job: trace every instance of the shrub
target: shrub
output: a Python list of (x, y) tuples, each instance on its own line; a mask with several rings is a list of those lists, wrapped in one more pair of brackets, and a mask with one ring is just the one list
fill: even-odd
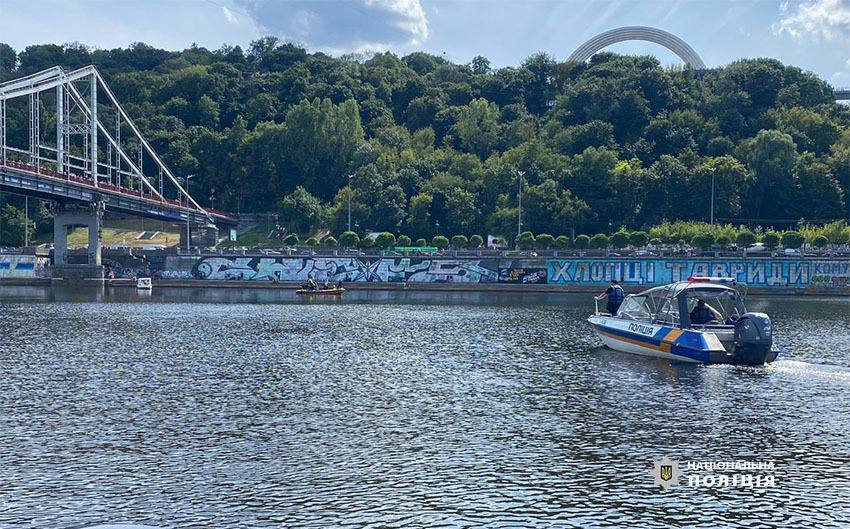
[(424, 247), (428, 246), (428, 243), (426, 239), (422, 238), (418, 238), (416, 241), (416, 246), (420, 247)]
[(801, 247), (805, 241), (805, 240), (802, 234), (796, 231), (785, 231), (782, 235), (780, 240), (783, 246), (787, 248), (793, 249), (797, 249)]
[(618, 249), (625, 248), (629, 243), (629, 233), (623, 230), (620, 230), (612, 235), (610, 238), (610, 242), (613, 247)]
[(411, 246), (412, 242), (410, 237), (405, 235), (400, 235), (397, 240), (397, 242), (398, 246), (407, 247)]
[(298, 235), (294, 233), (291, 233), (284, 237), (282, 241), (285, 245), (292, 246), (298, 245), (299, 241)]
[(469, 239), (469, 246), (472, 248), (479, 248), (483, 246), (484, 242), (483, 238), (479, 235), (472, 235)]
[(347, 231), (340, 234), (339, 244), (346, 248), (351, 248), (359, 246), (360, 242), (360, 238), (358, 234), (352, 231)]
[(317, 238), (311, 236), (305, 240), (305, 245), (311, 247), (313, 247), (318, 246), (319, 242)]
[(535, 242), (535, 246), (539, 249), (545, 250), (553, 247), (555, 243), (555, 239), (551, 235), (544, 233), (537, 235)]
[(731, 243), (731, 239), (728, 235), (722, 234), (721, 234), (716, 237), (716, 242), (720, 247), (724, 248), (728, 247)]
[(736, 243), (739, 248), (746, 248), (756, 243), (756, 237), (754, 233), (748, 230), (740, 230), (736, 237)]
[(602, 233), (598, 233), (589, 239), (589, 247), (595, 249), (599, 249), (606, 248), (609, 244), (609, 237)]
[(533, 235), (530, 231), (526, 231), (519, 234), (516, 239), (516, 244), (519, 249), (524, 250), (529, 250), (533, 247), (535, 240)]
[(780, 235), (774, 231), (770, 231), (765, 233), (762, 239), (763, 245), (772, 250), (778, 246), (780, 242)]
[(635, 247), (642, 247), (646, 246), (649, 241), (649, 236), (646, 232), (640, 231), (636, 231), (629, 234), (629, 244)]
[(814, 239), (812, 243), (814, 247), (818, 248), (822, 248), (826, 247), (829, 243), (829, 239), (824, 235), (820, 234), (822, 235), (817, 235)]
[(451, 239), (451, 245), (456, 249), (463, 249), (467, 247), (469, 241), (466, 236), (462, 235), (454, 235)]
[(448, 247), (449, 241), (445, 236), (439, 235), (432, 238), (432, 245), (440, 249), (444, 249)]
[(369, 236), (367, 236), (360, 240), (360, 247), (363, 248), (369, 248), (373, 247), (375, 243), (375, 239)]
[(709, 233), (702, 233), (693, 236), (691, 240), (691, 244), (696, 247), (700, 248), (702, 250), (707, 250), (711, 248), (715, 242), (715, 238), (713, 234)]
[(378, 234), (374, 242), (375, 246), (381, 249), (386, 249), (396, 243), (396, 239), (393, 233), (387, 232), (383, 232)]
[(565, 249), (570, 247), (571, 243), (570, 238), (564, 235), (561, 235), (556, 238), (554, 242), (555, 246), (559, 249)]
[(332, 236), (328, 236), (323, 239), (322, 244), (325, 246), (330, 247), (334, 247), (338, 246), (338, 241)]
[(590, 238), (586, 235), (582, 234), (575, 238), (574, 243), (575, 248), (580, 249), (587, 249), (589, 246)]
[(662, 239), (658, 238), (652, 238), (650, 241), (651, 244), (657, 247), (657, 246), (661, 246), (663, 243)]

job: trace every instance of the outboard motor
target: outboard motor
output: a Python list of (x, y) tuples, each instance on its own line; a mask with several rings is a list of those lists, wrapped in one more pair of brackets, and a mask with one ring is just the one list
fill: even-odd
[(771, 352), (772, 342), (772, 331), (770, 318), (764, 313), (748, 312), (741, 316), (735, 324), (734, 335), (735, 354), (738, 363), (748, 365), (763, 365)]

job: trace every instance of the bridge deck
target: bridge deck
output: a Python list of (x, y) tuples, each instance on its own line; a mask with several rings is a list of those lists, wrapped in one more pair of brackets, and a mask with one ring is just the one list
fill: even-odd
[(209, 223), (208, 213), (216, 224), (229, 227), (237, 224), (237, 219), (223, 212), (209, 209), (203, 210), (187, 207), (176, 200), (164, 198), (132, 189), (101, 183), (95, 186), (93, 181), (78, 176), (7, 160), (5, 165), (0, 167), (0, 186), (6, 191), (51, 200), (60, 200), (87, 203), (97, 200), (104, 200), (107, 209), (143, 217), (176, 222), (189, 220), (196, 223)]

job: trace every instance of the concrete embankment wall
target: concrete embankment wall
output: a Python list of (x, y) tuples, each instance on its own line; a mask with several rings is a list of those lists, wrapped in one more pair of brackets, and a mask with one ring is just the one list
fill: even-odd
[(762, 258), (555, 258), (441, 257), (319, 256), (313, 257), (208, 255), (204, 256), (168, 256), (162, 274), (163, 279), (235, 282), (302, 282), (312, 277), (319, 281), (342, 282), (360, 284), (427, 285), (495, 287), (513, 285), (510, 289), (526, 287), (530, 290), (557, 287), (601, 287), (616, 278), (627, 287), (640, 287), (665, 284), (695, 276), (717, 276), (732, 277), (756, 289), (768, 291), (808, 290), (836, 294), (850, 294), (850, 259)]

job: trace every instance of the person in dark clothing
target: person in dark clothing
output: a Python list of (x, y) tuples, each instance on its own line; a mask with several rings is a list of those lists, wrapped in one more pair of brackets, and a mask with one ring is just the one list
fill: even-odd
[(699, 299), (696, 306), (694, 308), (690, 313), (690, 319), (692, 324), (703, 325), (710, 323), (710, 322), (715, 319), (721, 320), (721, 315), (717, 313), (714, 309), (706, 304), (704, 300)]
[(617, 312), (625, 297), (625, 292), (616, 280), (612, 280), (610, 285), (603, 293), (596, 297), (597, 301), (607, 297), (607, 312), (613, 316), (617, 314)]

